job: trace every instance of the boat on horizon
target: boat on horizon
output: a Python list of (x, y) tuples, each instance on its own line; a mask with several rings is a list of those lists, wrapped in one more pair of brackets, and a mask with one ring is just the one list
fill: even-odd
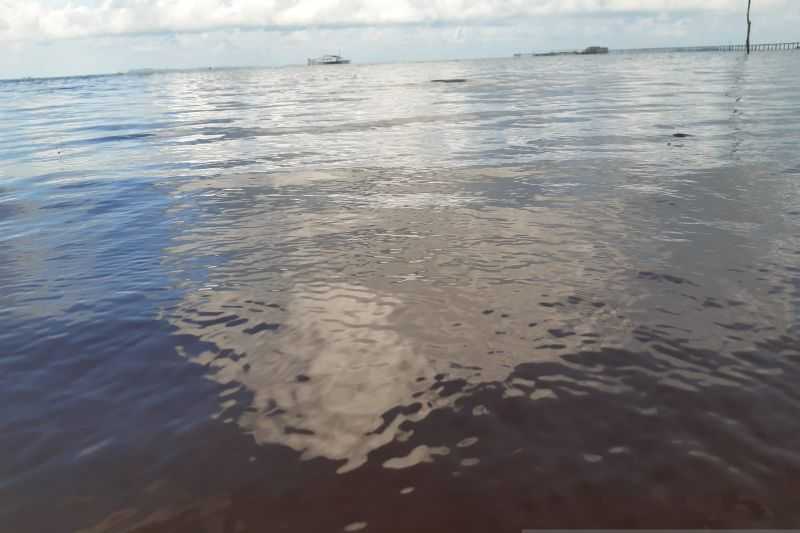
[(317, 58), (308, 58), (308, 65), (328, 65), (345, 64), (349, 64), (351, 60), (346, 59), (339, 55), (324, 55)]

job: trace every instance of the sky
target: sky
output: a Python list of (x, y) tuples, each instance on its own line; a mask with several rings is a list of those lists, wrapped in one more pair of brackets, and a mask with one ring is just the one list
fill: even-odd
[[(592, 45), (620, 48), (737, 43), (744, 42), (746, 0), (0, 0), (0, 78), (108, 73), (140, 68), (183, 68), (237, 66), (275, 66), (305, 63), (307, 57), (339, 52), (358, 63), (511, 56), (515, 52), (545, 51), (581, 48)], [(752, 0), (753, 42), (800, 41), (800, 0)]]

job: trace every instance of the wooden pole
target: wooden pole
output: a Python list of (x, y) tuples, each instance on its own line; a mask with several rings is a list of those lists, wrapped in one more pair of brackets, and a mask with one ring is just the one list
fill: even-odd
[(749, 56), (750, 53), (750, 43), (751, 23), (750, 14), (751, 0), (748, 0), (747, 11), (747, 28), (746, 47), (746, 51)]

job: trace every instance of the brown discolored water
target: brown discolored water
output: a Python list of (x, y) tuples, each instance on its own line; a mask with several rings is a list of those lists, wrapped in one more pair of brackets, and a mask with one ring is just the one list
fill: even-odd
[[(0, 525), (13, 532), (510, 531), (541, 527), (797, 527), (800, 462), (800, 322), (799, 55), (789, 52), (763, 55), (707, 54), (549, 58), (399, 65), (189, 72), (0, 83), (0, 299)], [(440, 78), (465, 78), (465, 84), (433, 84)]]

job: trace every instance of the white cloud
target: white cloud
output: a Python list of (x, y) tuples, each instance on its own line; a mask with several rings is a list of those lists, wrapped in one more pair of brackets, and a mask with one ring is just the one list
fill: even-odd
[[(477, 23), (552, 15), (608, 14), (712, 11), (741, 12), (746, 4), (744, 0), (407, 0), (61, 0), (0, 0), (0, 40), (53, 39), (159, 32), (187, 32), (242, 27), (281, 27), (385, 25), (444, 23)], [(757, 0), (758, 13), (778, 12), (783, 9), (796, 11), (800, 3), (792, 0)]]
[[(740, 43), (744, 40), (743, 0), (707, 3), (697, 0), (689, 2), (598, 0), (530, 0), (524, 3), (501, 0), (434, 0), (422, 1), (399, 0), (383, 13), (379, 3), (362, 0), (326, 0), (322, 2), (275, 0), (203, 0), (181, 2), (174, 0), (0, 0), (0, 69), (0, 77), (53, 76), (123, 71), (134, 68), (188, 68), (214, 66), (300, 64), (308, 57), (340, 51), (356, 63), (491, 57), (508, 57), (517, 52), (575, 49), (595, 45), (623, 48)], [(800, 0), (753, 0), (755, 42), (795, 41), (800, 23)], [(240, 26), (271, 26), (278, 31), (237, 31)], [(319, 27), (335, 20), (348, 28)], [(483, 24), (501, 19), (504, 24)], [(510, 17), (515, 8), (522, 15)], [(406, 21), (404, 26), (390, 21)]]

